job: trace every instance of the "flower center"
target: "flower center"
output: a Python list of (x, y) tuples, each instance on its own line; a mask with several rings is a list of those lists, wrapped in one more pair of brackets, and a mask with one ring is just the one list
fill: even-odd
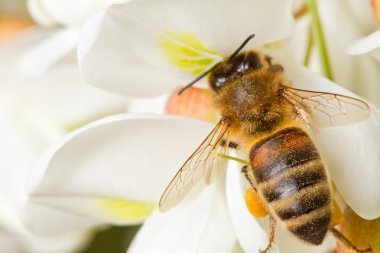
[(170, 64), (174, 65), (174, 66), (183, 70), (188, 73), (192, 74), (197, 75), (206, 71), (216, 63), (220, 61), (223, 57), (214, 50), (206, 47), (204, 44), (193, 35), (188, 33), (176, 31), (168, 31), (161, 34), (159, 38), (158, 45), (161, 50), (162, 48), (162, 56), (168, 60)]

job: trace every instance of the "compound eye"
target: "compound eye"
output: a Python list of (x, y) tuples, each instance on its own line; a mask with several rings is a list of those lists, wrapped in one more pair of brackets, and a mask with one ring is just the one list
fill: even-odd
[(245, 62), (247, 66), (247, 68), (258, 69), (262, 66), (261, 60), (259, 55), (256, 52), (252, 51), (248, 51), (246, 55)]
[(228, 79), (227, 78), (225, 75), (215, 75), (211, 78), (210, 83), (211, 81), (211, 88), (215, 91), (219, 91), (221, 87), (225, 84)]
[(232, 62), (233, 66), (232, 69), (236, 72), (240, 73), (245, 72), (248, 68), (249, 66), (245, 60), (245, 54), (240, 54), (236, 56), (235, 57)]

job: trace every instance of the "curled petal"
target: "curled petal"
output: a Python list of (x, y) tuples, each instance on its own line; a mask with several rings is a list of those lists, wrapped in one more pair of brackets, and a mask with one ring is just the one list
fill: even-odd
[(380, 31), (377, 31), (357, 41), (348, 47), (347, 52), (350, 54), (354, 55), (367, 53), (376, 49), (380, 47)]
[(128, 252), (131, 253), (137, 252), (138, 253), (161, 252), (174, 253), (178, 252), (191, 253), (196, 252), (203, 253), (216, 252), (227, 253), (231, 252), (236, 241), (228, 213), (224, 197), (220, 184), (215, 184), (206, 188), (190, 201), (185, 201), (167, 213), (154, 212), (146, 221), (137, 235)]
[[(84, 75), (92, 84), (114, 92), (118, 92), (130, 96), (153, 96), (168, 92), (180, 84), (178, 80), (185, 82), (192, 79), (187, 73), (198, 74), (208, 68), (217, 61), (221, 59), (221, 55), (229, 55), (237, 48), (248, 35), (255, 33), (256, 37), (247, 48), (285, 38), (291, 31), (293, 20), (291, 14), (291, 1), (266, 1), (262, 0), (256, 1), (242, 0), (237, 2), (223, 1), (181, 1), (166, 0), (158, 2), (149, 0), (131, 1), (124, 4), (110, 6), (106, 12), (97, 14), (88, 21), (83, 31), (82, 38), (79, 46), (78, 55)], [(154, 84), (147, 90), (143, 88), (148, 84)], [(183, 75), (184, 79), (175, 79), (172, 75), (179, 78)], [(228, 25), (221, 26), (221, 22)]]
[(117, 197), (139, 201), (157, 202), (161, 194), (182, 163), (202, 141), (211, 129), (212, 125), (188, 119), (167, 116), (145, 115), (130, 115), (126, 114), (106, 118), (83, 127), (69, 135), (43, 156), (33, 172), (29, 187), (32, 196), (102, 196)]

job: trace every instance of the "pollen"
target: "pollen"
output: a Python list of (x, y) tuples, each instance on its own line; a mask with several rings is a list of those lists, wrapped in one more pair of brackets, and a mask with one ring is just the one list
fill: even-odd
[(152, 203), (140, 202), (132, 201), (121, 198), (102, 198), (98, 203), (104, 215), (109, 216), (117, 220), (124, 222), (139, 223), (146, 219), (151, 213), (156, 206), (156, 204)]
[(269, 213), (269, 212), (265, 204), (261, 199), (257, 193), (253, 189), (249, 187), (250, 188), (247, 188), (245, 195), (245, 201), (247, 208), (251, 214), (255, 217), (259, 218), (267, 216)]
[(222, 58), (222, 56), (216, 52), (216, 51), (206, 47), (203, 43), (194, 36), (188, 33), (175, 31), (168, 31), (161, 34), (158, 41), (158, 46), (162, 51), (162, 56), (167, 59), (173, 65), (191, 74), (198, 74), (202, 73), (207, 70), (217, 62), (219, 62)]

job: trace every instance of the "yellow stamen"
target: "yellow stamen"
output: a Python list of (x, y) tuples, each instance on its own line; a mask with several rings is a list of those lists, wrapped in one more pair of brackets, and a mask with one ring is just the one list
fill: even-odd
[(187, 33), (175, 31), (167, 31), (162, 34), (159, 38), (158, 46), (163, 50), (163, 57), (168, 59), (171, 64), (192, 74), (198, 74), (202, 73), (210, 68), (214, 64), (222, 59), (222, 56), (214, 50), (208, 48), (200, 41), (193, 35)]

